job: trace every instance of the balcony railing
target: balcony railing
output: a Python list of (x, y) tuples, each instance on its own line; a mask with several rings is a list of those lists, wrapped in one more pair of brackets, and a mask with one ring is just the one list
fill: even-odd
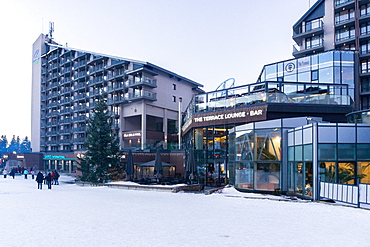
[(132, 93), (126, 93), (125, 95), (125, 99), (128, 100), (146, 99), (151, 100), (156, 100), (156, 93), (149, 92), (149, 91), (142, 90)]
[(310, 22), (308, 22), (304, 25), (301, 25), (297, 30), (296, 28), (293, 32), (293, 36), (298, 36), (308, 34), (310, 34), (317, 31), (323, 30), (324, 26), (324, 24), (322, 20), (314, 20)]
[(141, 85), (144, 85), (152, 87), (157, 87), (156, 80), (157, 79), (152, 79), (147, 77), (144, 77), (133, 80), (131, 79), (126, 81), (126, 86), (129, 87), (133, 87)]
[(354, 0), (336, 0), (335, 2), (335, 6), (337, 6), (345, 4), (350, 2), (354, 2)]

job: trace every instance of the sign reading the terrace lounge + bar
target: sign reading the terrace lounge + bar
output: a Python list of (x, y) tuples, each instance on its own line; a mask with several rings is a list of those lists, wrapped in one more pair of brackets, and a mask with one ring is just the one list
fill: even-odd
[(254, 107), (247, 107), (240, 109), (231, 109), (222, 111), (212, 112), (194, 115), (192, 116), (192, 120), (187, 122), (182, 128), (185, 133), (191, 128), (196, 127), (202, 127), (210, 125), (217, 125), (237, 123), (242, 123), (253, 122), (257, 121), (266, 120), (266, 114), (267, 106), (256, 106)]

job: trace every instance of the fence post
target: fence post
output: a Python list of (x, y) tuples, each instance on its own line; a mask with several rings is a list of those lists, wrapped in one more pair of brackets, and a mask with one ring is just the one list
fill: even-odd
[(358, 193), (358, 202), (357, 207), (360, 208), (361, 207), (360, 198), (360, 194), (361, 196), (360, 191), (360, 178), (357, 178)]

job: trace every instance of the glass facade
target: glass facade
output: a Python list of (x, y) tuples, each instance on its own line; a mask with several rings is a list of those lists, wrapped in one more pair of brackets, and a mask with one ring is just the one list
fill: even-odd
[(296, 194), (308, 197), (313, 189), (313, 165), (317, 163), (317, 175), (318, 181), (322, 182), (353, 185), (360, 183), (370, 183), (370, 125), (340, 124), (318, 123), (315, 125), (308, 125), (288, 131), (288, 167), (289, 171), (288, 184), (288, 190), (292, 191)]
[[(283, 119), (266, 121), (258, 123), (251, 123), (234, 128), (229, 135), (229, 163), (228, 161), (230, 183), (234, 185), (236, 189), (245, 190), (250, 190), (274, 192), (279, 192), (283, 190), (282, 185), (282, 180), (285, 176), (283, 170), (285, 157), (284, 153), (283, 142), (284, 134), (287, 130), (300, 124), (306, 123), (306, 118), (295, 118), (289, 123)], [(294, 150), (290, 149), (289, 155), (294, 156)], [(310, 150), (309, 146), (306, 150)]]
[(332, 51), (326, 52), (301, 58), (284, 61), (264, 66), (264, 68), (258, 80), (259, 82), (268, 81), (314, 83), (344, 84), (348, 85), (349, 92), (348, 93), (353, 99), (354, 95), (354, 51)]

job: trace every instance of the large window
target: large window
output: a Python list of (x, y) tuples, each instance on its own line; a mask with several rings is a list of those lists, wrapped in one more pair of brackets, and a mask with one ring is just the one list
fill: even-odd
[(364, 22), (366, 23), (362, 23), (360, 26), (360, 34), (362, 35), (366, 35), (370, 34), (370, 22)]

